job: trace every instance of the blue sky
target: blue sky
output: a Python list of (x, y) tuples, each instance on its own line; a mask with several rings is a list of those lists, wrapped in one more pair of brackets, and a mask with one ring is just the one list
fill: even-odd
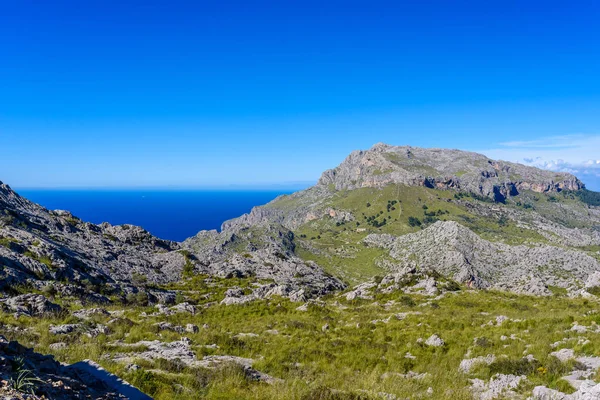
[(121, 1), (39, 1), (3, 1), (0, 16), (0, 179), (16, 187), (197, 187), (233, 185), (260, 186), (316, 181), (322, 170), (336, 166), (351, 150), (368, 148), (377, 142), (475, 150), (496, 157), (578, 174), (593, 188), (600, 189), (600, 65), (600, 3), (591, 1), (568, 2), (506, 1), (339, 2)]

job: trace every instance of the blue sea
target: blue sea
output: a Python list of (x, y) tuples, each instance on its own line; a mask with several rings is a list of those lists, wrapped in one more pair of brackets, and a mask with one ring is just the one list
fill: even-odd
[(74, 190), (22, 189), (16, 191), (21, 195), (51, 210), (58, 209), (67, 210), (82, 220), (97, 223), (108, 222), (112, 224), (131, 224), (141, 226), (159, 238), (181, 241), (196, 234), (200, 230), (220, 229), (222, 222), (239, 216), (250, 211), (252, 207), (264, 204), (283, 194), (290, 194), (292, 190), (246, 191), (223, 190), (219, 191), (197, 190), (147, 190)]

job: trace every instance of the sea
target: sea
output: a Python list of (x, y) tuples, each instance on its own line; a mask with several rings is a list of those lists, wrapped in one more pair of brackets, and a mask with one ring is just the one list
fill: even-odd
[(291, 193), (295, 190), (136, 190), (86, 190), (40, 189), (16, 189), (20, 195), (49, 209), (67, 210), (82, 220), (98, 224), (104, 222), (108, 222), (114, 225), (121, 224), (131, 224), (140, 226), (159, 238), (177, 241), (181, 241), (196, 234), (201, 230), (220, 229), (222, 222), (249, 212), (255, 206), (262, 205), (274, 199), (279, 195)]

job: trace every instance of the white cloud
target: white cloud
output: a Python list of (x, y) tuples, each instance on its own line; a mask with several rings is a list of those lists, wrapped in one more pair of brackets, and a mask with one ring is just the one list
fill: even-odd
[(555, 136), (529, 141), (516, 141), (499, 143), (496, 148), (480, 151), (491, 158), (515, 162), (555, 171), (596, 175), (600, 177), (600, 135), (587, 135), (579, 134), (575, 135)]
[(592, 188), (600, 188), (600, 135), (593, 135), (578, 134), (574, 135), (555, 136), (529, 141), (515, 141), (499, 143), (495, 148), (478, 151), (491, 158), (521, 163), (527, 165), (559, 172), (568, 172), (576, 175), (581, 178)]

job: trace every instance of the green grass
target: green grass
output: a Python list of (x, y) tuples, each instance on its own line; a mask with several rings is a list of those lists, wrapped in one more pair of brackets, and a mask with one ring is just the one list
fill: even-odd
[(1, 238), (0, 239), (0, 246), (6, 247), (6, 248), (10, 249), (13, 243), (17, 243), (17, 240), (11, 237), (6, 237), (8, 238), (3, 237)]
[[(472, 230), (486, 240), (502, 242), (515, 245), (537, 243), (548, 243), (547, 239), (534, 230), (519, 227), (508, 219), (495, 216), (483, 217), (473, 212), (460, 202), (475, 203), (481, 201), (471, 196), (461, 196), (461, 200), (455, 198), (456, 192), (452, 191), (400, 185), (390, 185), (381, 189), (375, 188), (364, 188), (348, 191), (337, 191), (322, 207), (351, 212), (356, 220), (340, 223), (327, 214), (322, 218), (305, 223), (295, 230), (297, 248), (296, 253), (302, 258), (315, 261), (328, 272), (350, 283), (356, 283), (382, 273), (381, 262), (385, 255), (384, 250), (375, 250), (364, 246), (361, 242), (369, 233), (386, 233), (396, 235), (402, 235), (418, 231), (439, 220), (449, 220), (456, 221)], [(512, 205), (501, 205), (505, 207), (516, 207)]]
[[(418, 295), (406, 295), (401, 292), (386, 295), (377, 294), (376, 301), (359, 300), (346, 301), (344, 297), (328, 296), (322, 306), (312, 306), (305, 312), (296, 310), (299, 304), (278, 298), (236, 306), (212, 305), (195, 315), (179, 314), (167, 317), (141, 317), (141, 311), (154, 312), (152, 307), (113, 305), (109, 309), (123, 309), (130, 324), (118, 323), (111, 326), (111, 333), (92, 339), (80, 334), (56, 336), (47, 333), (50, 324), (79, 322), (67, 314), (42, 319), (22, 317), (15, 319), (11, 313), (0, 313), (0, 325), (29, 329), (19, 332), (3, 328), (3, 333), (10, 339), (17, 339), (43, 353), (53, 353), (59, 361), (71, 363), (89, 358), (137, 386), (156, 399), (313, 399), (324, 393), (339, 393), (342, 398), (377, 398), (374, 393), (385, 392), (404, 398), (414, 398), (424, 394), (428, 387), (432, 387), (435, 399), (471, 399), (468, 389), (470, 378), (488, 379), (495, 373), (524, 373), (530, 381), (519, 389), (527, 395), (535, 385), (545, 385), (563, 390), (570, 390), (560, 378), (572, 368), (549, 357), (551, 343), (567, 338), (576, 339), (563, 347), (572, 347), (578, 354), (594, 355), (600, 353), (600, 340), (595, 333), (577, 333), (569, 331), (573, 321), (586, 326), (600, 322), (600, 314), (594, 313), (599, 304), (587, 300), (559, 297), (536, 298), (496, 292), (467, 292), (460, 291), (432, 302)], [(118, 340), (132, 344), (145, 340), (175, 341), (182, 337), (180, 333), (153, 330), (152, 325), (160, 320), (182, 325), (189, 323), (207, 327), (194, 334), (184, 334), (192, 340), (192, 348), (200, 359), (204, 355), (233, 355), (255, 359), (254, 368), (284, 381), (273, 385), (248, 381), (238, 367), (228, 366), (212, 371), (183, 367), (175, 360), (139, 361), (140, 371), (127, 371), (124, 364), (113, 362), (106, 356), (114, 353), (146, 350), (140, 346), (132, 348), (109, 345)], [(248, 280), (222, 280), (196, 276), (169, 287), (182, 290), (186, 300), (196, 303), (221, 300), (228, 285), (252, 285)], [(492, 365), (477, 367), (470, 376), (459, 373), (458, 367), (468, 350), (472, 357), (494, 353), (498, 358)], [(447, 342), (442, 348), (433, 348), (418, 344), (417, 339), (430, 337), (435, 332)], [(392, 376), (409, 371), (431, 374), (422, 381)], [(485, 325), (498, 315), (505, 315), (520, 322), (505, 321), (501, 326)], [(49, 344), (64, 340), (70, 347), (62, 350), (50, 350)], [(540, 361), (532, 366), (521, 360), (526, 351)], [(55, 299), (69, 310), (77, 307), (70, 299)], [(421, 312), (400, 320), (393, 317), (397, 312)], [(240, 332), (257, 333), (259, 337), (235, 337)], [(520, 340), (500, 340), (501, 336), (515, 334)], [(106, 323), (111, 317), (97, 316), (95, 322)], [(577, 337), (589, 339), (590, 343), (578, 344)], [(391, 317), (388, 323), (370, 321)], [(408, 351), (417, 358), (411, 359), (404, 357)], [(203, 346), (214, 344), (219, 347), (214, 350)], [(327, 323), (330, 330), (320, 329)], [(266, 333), (277, 329), (278, 334)]]

